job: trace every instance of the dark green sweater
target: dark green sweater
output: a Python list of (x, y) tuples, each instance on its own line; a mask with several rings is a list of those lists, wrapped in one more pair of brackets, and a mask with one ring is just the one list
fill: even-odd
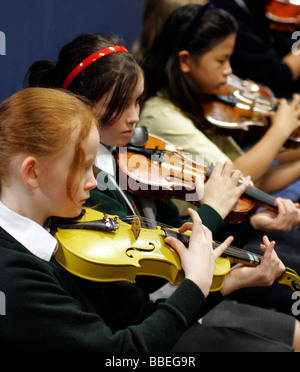
[(192, 324), (206, 300), (201, 291), (192, 281), (185, 279), (171, 297), (166, 301), (155, 303), (148, 300), (137, 286), (126, 282), (119, 282), (107, 284), (89, 282), (72, 276), (59, 266), (53, 258), (50, 262), (45, 262), (32, 254), (0, 227), (0, 291), (4, 292), (6, 297), (6, 315), (0, 316), (0, 346), (27, 351), (169, 351), (187, 328)]
[[(214, 209), (207, 205), (201, 205), (198, 211), (204, 225), (212, 231), (215, 241), (222, 241), (229, 236), (234, 236), (234, 246), (241, 247), (257, 232), (252, 226), (249, 219), (242, 223), (236, 225), (232, 224), (226, 224), (219, 214)], [(122, 219), (132, 214), (132, 212), (121, 195), (119, 191), (114, 189), (113, 185), (110, 185), (106, 178), (106, 184), (107, 188), (104, 192), (96, 188), (91, 191), (91, 195), (86, 204), (87, 207), (91, 207), (108, 214), (113, 215), (117, 215)], [(177, 207), (170, 199), (167, 203), (157, 200), (155, 202), (157, 210), (157, 222), (160, 223), (179, 228), (184, 222), (191, 221), (191, 218), (181, 218)], [(136, 195), (130, 194), (130, 196), (135, 202), (138, 207), (139, 205), (139, 200)]]

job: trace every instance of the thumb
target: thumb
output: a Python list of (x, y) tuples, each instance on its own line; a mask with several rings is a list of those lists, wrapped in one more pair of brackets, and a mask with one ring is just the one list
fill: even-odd
[(178, 254), (181, 258), (181, 256), (186, 250), (187, 249), (182, 242), (181, 242), (177, 239), (173, 237), (167, 237), (166, 239), (165, 237), (165, 242), (171, 246)]

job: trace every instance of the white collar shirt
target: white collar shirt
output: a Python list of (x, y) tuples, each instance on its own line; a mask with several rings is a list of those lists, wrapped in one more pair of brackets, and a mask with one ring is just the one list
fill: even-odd
[(8, 208), (7, 206), (0, 202), (0, 226), (9, 234), (13, 237), (33, 254), (41, 259), (49, 262), (51, 258), (55, 253), (57, 249), (57, 241), (47, 230), (37, 223), (27, 218), (22, 216)]

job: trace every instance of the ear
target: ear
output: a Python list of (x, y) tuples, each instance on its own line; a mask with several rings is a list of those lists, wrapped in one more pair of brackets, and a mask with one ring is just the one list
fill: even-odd
[(22, 178), (25, 184), (30, 187), (30, 188), (35, 189), (39, 186), (38, 175), (38, 162), (36, 158), (31, 156), (27, 156), (23, 161), (21, 166), (21, 170)]
[(189, 73), (191, 68), (191, 57), (190, 53), (186, 50), (182, 50), (178, 52), (178, 56), (180, 68), (183, 73)]

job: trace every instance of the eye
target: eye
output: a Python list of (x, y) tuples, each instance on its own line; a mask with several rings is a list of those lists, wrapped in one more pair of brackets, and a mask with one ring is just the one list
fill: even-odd
[(137, 98), (136, 103), (138, 103), (140, 105), (142, 102), (143, 96), (141, 96)]

